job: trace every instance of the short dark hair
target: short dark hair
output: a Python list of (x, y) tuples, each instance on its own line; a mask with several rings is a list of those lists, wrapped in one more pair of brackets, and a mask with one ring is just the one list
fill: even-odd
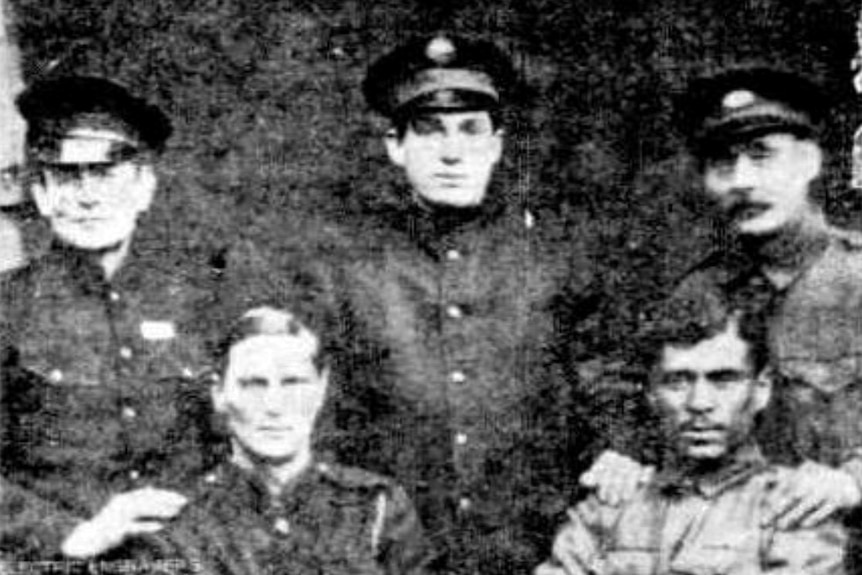
[(638, 335), (638, 346), (639, 362), (644, 374), (649, 374), (659, 363), (667, 346), (693, 347), (699, 343), (725, 333), (731, 325), (735, 324), (740, 338), (748, 344), (748, 357), (753, 373), (760, 373), (769, 364), (768, 328), (765, 313), (757, 310), (719, 306), (707, 306), (700, 302), (678, 298), (671, 298), (656, 308), (643, 323)]
[(245, 340), (260, 335), (282, 335), (296, 337), (304, 332), (315, 338), (316, 348), (312, 360), (319, 372), (328, 366), (331, 348), (327, 334), (328, 330), (321, 325), (327, 322), (320, 314), (311, 315), (270, 306), (259, 306), (247, 311), (232, 323), (212, 347), (212, 353), (216, 369), (223, 374), (227, 367), (227, 362), (231, 348)]

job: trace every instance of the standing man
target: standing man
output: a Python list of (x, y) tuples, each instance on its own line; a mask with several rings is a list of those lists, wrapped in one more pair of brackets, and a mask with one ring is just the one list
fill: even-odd
[(771, 520), (774, 512), (772, 495), (779, 483), (778, 477), (788, 470), (767, 464), (753, 436), (755, 416), (767, 406), (772, 389), (766, 365), (767, 353), (763, 326), (756, 316), (688, 314), (686, 309), (674, 308), (647, 330), (641, 346), (648, 385), (648, 402), (661, 422), (663, 450), (658, 472), (622, 505), (608, 505), (593, 494), (570, 511), (569, 520), (556, 538), (551, 558), (537, 569), (536, 575), (644, 575), (658, 573), (749, 573), (842, 574), (846, 534), (835, 520), (809, 528), (781, 531)]
[[(823, 174), (825, 153), (820, 144), (826, 103), (820, 88), (800, 75), (768, 68), (745, 68), (730, 70), (694, 83), (684, 104), (690, 147), (699, 164), (706, 196), (712, 201), (728, 242), (687, 274), (666, 304), (692, 310), (696, 313), (722, 313), (727, 310), (750, 310), (767, 316), (773, 365), (782, 379), (773, 406), (765, 411), (761, 439), (768, 451), (788, 459), (805, 461), (794, 474), (786, 476), (776, 493), (777, 522), (782, 527), (814, 525), (837, 510), (857, 508), (862, 500), (862, 368), (862, 237), (829, 226), (814, 196)], [(604, 475), (610, 484), (614, 473), (609, 467)]]
[[(2, 475), (14, 488), (4, 489), (0, 550), (28, 560), (68, 557), (88, 557), (113, 546), (129, 534), (159, 528), (160, 521), (177, 513), (186, 499), (172, 490), (182, 477), (208, 463), (213, 440), (207, 428), (206, 391), (197, 389), (190, 381), (205, 366), (199, 338), (192, 328), (196, 314), (211, 301), (213, 268), (223, 268), (224, 255), (191, 254), (192, 245), (178, 227), (147, 218), (157, 194), (157, 160), (172, 130), (165, 114), (111, 81), (90, 77), (60, 77), (35, 83), (18, 98), (18, 106), (27, 123), (27, 149), (33, 199), (52, 230), (53, 244), (48, 253), (20, 270), (0, 276), (0, 337), (2, 420)], [(87, 521), (109, 502), (116, 520), (109, 531), (87, 528)], [(86, 536), (66, 540), (73, 530)]]
[(506, 116), (517, 81), (510, 62), (492, 43), (440, 35), (406, 43), (373, 64), (362, 87), (369, 104), (391, 122), (383, 141), (390, 160), (404, 175), (393, 204), (381, 203), (356, 215), (345, 235), (348, 239), (338, 258), (333, 285), (352, 355), (335, 401), (335, 431), (327, 439), (343, 461), (395, 477), (407, 489), (439, 554), (435, 567), (440, 573), (518, 573), (536, 564), (551, 538), (555, 518), (565, 507), (566, 463), (578, 455), (583, 438), (574, 415), (574, 386), (560, 380), (550, 359), (552, 345), (562, 332), (556, 314), (565, 301), (573, 317), (581, 319), (597, 306), (597, 297), (586, 295), (596, 277), (586, 247), (584, 221), (574, 221), (564, 230), (524, 208), (530, 192), (499, 168), (504, 154)]

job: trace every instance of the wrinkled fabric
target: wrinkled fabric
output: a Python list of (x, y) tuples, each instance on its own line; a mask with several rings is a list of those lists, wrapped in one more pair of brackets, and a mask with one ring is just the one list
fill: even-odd
[(337, 454), (337, 459), (395, 477), (408, 491), (433, 542), (442, 553), (434, 567), (442, 572), (489, 573), (523, 571), (536, 564), (552, 535), (551, 527), (565, 508), (590, 438), (586, 423), (588, 409), (579, 397), (578, 382), (562, 376), (555, 355), (562, 340), (570, 344), (565, 359), (575, 361), (588, 346), (585, 326), (593, 320), (604, 296), (588, 244), (591, 232), (585, 218), (573, 218), (568, 228), (558, 227), (545, 215), (493, 204), (471, 212), (429, 213), (416, 209), (364, 214), (362, 218), (340, 220), (335, 233), (344, 240), (329, 252), (332, 304), (339, 314), (346, 357), (333, 399), (333, 416), (320, 444)]
[(415, 511), (404, 491), (390, 480), (362, 470), (325, 463), (316, 463), (279, 497), (272, 497), (260, 479), (228, 463), (204, 476), (183, 513), (162, 532), (128, 544), (126, 552), (136, 563), (154, 568), (167, 561), (179, 573), (196, 573), (204, 575), (260, 575), (273, 573), (346, 575), (351, 574), (412, 575), (422, 573), (429, 554)]
[[(196, 378), (208, 364), (194, 326), (196, 316), (212, 304), (212, 282), (217, 279), (213, 268), (221, 256), (205, 259), (184, 258), (168, 244), (140, 233), (133, 242), (129, 256), (110, 282), (81, 253), (58, 245), (25, 268), (2, 277), (0, 320), (2, 367), (2, 473), (6, 479), (40, 503), (14, 515), (21, 521), (5, 522), (0, 530), (0, 543), (19, 556), (44, 559), (57, 553), (57, 534), (41, 542), (33, 541), (33, 522), (51, 523), (51, 517), (90, 518), (114, 493), (148, 485), (177, 487), (186, 476), (210, 464), (217, 454), (218, 438), (210, 424), (208, 392)], [(29, 549), (20, 547), (22, 532), (31, 539)]]
[(768, 520), (775, 515), (768, 498), (775, 485), (776, 468), (768, 465), (755, 448), (742, 454), (736, 462), (712, 476), (695, 480), (678, 471), (663, 469), (651, 483), (645, 486), (629, 501), (618, 507), (603, 504), (593, 495), (569, 511), (569, 519), (557, 536), (550, 559), (536, 569), (536, 575), (654, 575), (673, 573), (734, 575), (738, 574), (773, 573), (808, 575), (844, 573), (844, 558), (847, 535), (838, 522), (825, 522), (811, 529), (779, 531), (769, 526)]

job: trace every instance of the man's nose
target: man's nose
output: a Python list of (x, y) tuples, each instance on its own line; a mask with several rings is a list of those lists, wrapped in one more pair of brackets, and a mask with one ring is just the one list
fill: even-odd
[(731, 168), (730, 179), (730, 187), (732, 191), (742, 192), (751, 189), (756, 183), (758, 173), (753, 161), (746, 154), (741, 154), (735, 160)]
[(78, 204), (89, 207), (98, 203), (100, 198), (100, 183), (98, 179), (86, 173), (83, 173), (74, 179), (75, 193), (75, 198)]
[(686, 406), (689, 411), (697, 413), (701, 413), (709, 411), (714, 408), (715, 402), (714, 388), (703, 378), (698, 378), (690, 387), (687, 399)]
[(463, 138), (456, 134), (447, 134), (443, 136), (441, 146), (441, 160), (448, 165), (453, 165), (458, 163), (462, 160), (463, 150)]

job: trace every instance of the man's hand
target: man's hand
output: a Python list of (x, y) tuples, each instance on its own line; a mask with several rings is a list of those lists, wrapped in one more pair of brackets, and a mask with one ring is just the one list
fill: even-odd
[(580, 482), (583, 486), (596, 489), (598, 498), (605, 504), (616, 506), (632, 498), (640, 486), (650, 480), (654, 472), (654, 467), (642, 465), (633, 459), (613, 451), (607, 450), (600, 455), (588, 471), (581, 476)]
[(114, 495), (92, 520), (79, 524), (63, 543), (62, 550), (66, 557), (78, 559), (90, 558), (106, 552), (122, 543), (126, 537), (137, 534), (156, 532), (162, 528), (164, 521), (177, 515), (187, 502), (185, 497), (176, 492), (148, 487)]
[(844, 471), (813, 462), (807, 461), (795, 469), (782, 470), (778, 478), (778, 483), (770, 501), (776, 512), (772, 520), (778, 529), (809, 528), (819, 524), (837, 511), (855, 507), (862, 503), (862, 491), (854, 478)]

